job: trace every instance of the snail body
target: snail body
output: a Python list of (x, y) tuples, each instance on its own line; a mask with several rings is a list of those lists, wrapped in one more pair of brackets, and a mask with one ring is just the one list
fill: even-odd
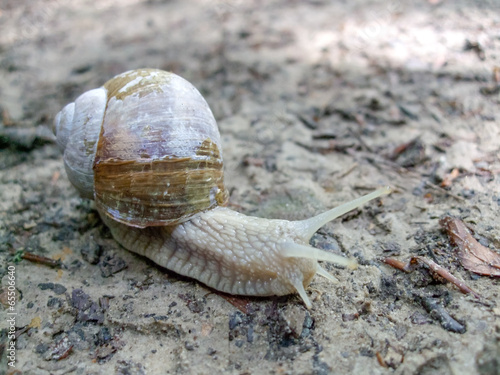
[(200, 93), (187, 81), (172, 73), (151, 69), (141, 69), (126, 72), (111, 79), (100, 88), (88, 91), (66, 106), (56, 117), (54, 127), (59, 147), (63, 150), (65, 167), (70, 180), (84, 198), (95, 199), (97, 211), (117, 242), (127, 249), (149, 258), (159, 265), (183, 275), (194, 278), (215, 289), (232, 294), (264, 296), (289, 294), (298, 292), (308, 308), (312, 306), (305, 290), (316, 273), (335, 281), (317, 262), (323, 260), (353, 268), (357, 265), (356, 261), (311, 247), (308, 243), (313, 234), (324, 224), (376, 197), (389, 193), (390, 188), (383, 188), (314, 217), (299, 221), (273, 220), (247, 216), (226, 208), (228, 193), (223, 181), (222, 151), (219, 132), (213, 115)]

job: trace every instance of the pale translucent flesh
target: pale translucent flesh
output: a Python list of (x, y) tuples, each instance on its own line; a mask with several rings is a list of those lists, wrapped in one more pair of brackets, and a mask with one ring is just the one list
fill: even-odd
[[(292, 222), (290, 224), (294, 226), (298, 233), (307, 243), (315, 232), (325, 224), (350, 211), (359, 207), (366, 203), (383, 195), (391, 193), (391, 188), (387, 186), (334, 208), (321, 214), (305, 220)], [(357, 269), (357, 264), (356, 260), (333, 254), (311, 246), (294, 243), (285, 242), (280, 244), (280, 251), (283, 256), (288, 257), (305, 258), (329, 262), (352, 269)], [(307, 308), (311, 308), (311, 303), (307, 295), (301, 282), (292, 279), (292, 283), (303, 300)], [(332, 276), (325, 269), (318, 265), (317, 273), (333, 282), (338, 281)]]
[[(106, 225), (111, 228), (113, 235), (125, 248), (145, 256), (162, 266), (186, 276), (192, 277), (218, 290), (232, 294), (251, 295), (285, 295), (296, 291), (302, 298), (307, 308), (311, 308), (311, 303), (305, 290), (315, 273), (336, 283), (335, 278), (319, 265), (317, 261), (328, 261), (354, 270), (357, 266), (356, 260), (337, 255), (308, 245), (311, 236), (323, 225), (341, 215), (367, 202), (390, 192), (390, 188), (383, 188), (309, 219), (300, 221), (271, 220), (243, 215), (224, 207), (219, 207), (194, 216), (190, 220), (173, 227), (133, 228), (110, 219), (105, 213), (100, 212)], [(299, 262), (300, 258), (309, 261)]]

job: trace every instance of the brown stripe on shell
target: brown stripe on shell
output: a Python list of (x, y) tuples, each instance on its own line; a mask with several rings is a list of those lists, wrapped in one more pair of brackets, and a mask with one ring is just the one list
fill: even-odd
[(222, 153), (220, 149), (220, 137), (215, 120), (206, 102), (198, 91), (188, 82), (175, 74), (153, 69), (142, 69), (123, 73), (107, 82), (104, 86), (108, 92), (107, 108), (98, 142), (94, 165), (95, 199), (97, 207), (119, 222), (138, 227), (169, 225), (184, 221), (199, 212), (227, 203), (228, 195), (223, 182)]
[(106, 82), (104, 86), (108, 92), (108, 99), (114, 97), (119, 100), (124, 100), (127, 96), (137, 94), (141, 97), (144, 97), (151, 93), (161, 93), (163, 85), (168, 84), (172, 73), (154, 69), (139, 69), (126, 72), (121, 74)]
[(174, 158), (162, 160), (139, 160), (126, 161), (110, 159), (98, 161), (95, 166), (95, 198), (97, 207), (119, 222), (138, 227), (169, 225), (187, 220), (196, 213), (227, 203), (228, 193), (224, 186), (222, 164), (218, 147), (208, 139), (202, 143), (196, 155), (206, 156), (202, 159), (194, 158)]

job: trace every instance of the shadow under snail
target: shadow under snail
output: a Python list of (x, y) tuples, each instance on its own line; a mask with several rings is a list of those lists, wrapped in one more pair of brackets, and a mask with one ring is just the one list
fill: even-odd
[(84, 93), (57, 114), (54, 125), (58, 145), (63, 150), (65, 167), (69, 179), (83, 197), (95, 200), (97, 210), (117, 242), (127, 249), (147, 257), (159, 265), (197, 280), (217, 290), (238, 295), (266, 296), (299, 293), (308, 309), (312, 306), (305, 290), (316, 273), (333, 281), (337, 280), (319, 265), (317, 261), (326, 261), (352, 268), (358, 267), (355, 260), (332, 254), (309, 245), (310, 238), (324, 224), (390, 191), (385, 187), (309, 219), (297, 221), (275, 220), (247, 216), (226, 208), (228, 193), (223, 182), (223, 166), (220, 136), (215, 119), (205, 100), (193, 85), (175, 74), (155, 69), (139, 69), (119, 74), (101, 87)]

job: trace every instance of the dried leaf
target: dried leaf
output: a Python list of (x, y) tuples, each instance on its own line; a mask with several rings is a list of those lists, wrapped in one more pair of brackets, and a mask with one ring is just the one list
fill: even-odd
[(73, 345), (69, 340), (67, 336), (65, 336), (58, 342), (54, 345), (49, 359), (58, 361), (63, 359), (67, 357), (71, 352), (73, 347)]
[(426, 157), (425, 144), (418, 137), (408, 142), (403, 144), (396, 147), (393, 152), (392, 159), (394, 161), (399, 165), (405, 168), (413, 167), (418, 165), (425, 161)]
[(38, 316), (34, 318), (33, 318), (30, 323), (29, 326), (31, 328), (40, 328), (41, 326), (42, 319)]
[(458, 256), (460, 261), (464, 268), (480, 275), (495, 276), (500, 277), (500, 254), (494, 252), (488, 248), (480, 244), (471, 234), (467, 227), (460, 219), (448, 216), (440, 219), (440, 225), (445, 228), (452, 243), (458, 247)]
[(450, 187), (453, 181), (454, 180), (461, 175), (458, 169), (459, 168), (454, 168), (451, 172), (444, 177), (442, 182), (441, 182), (440, 186), (444, 188), (449, 187)]
[(223, 293), (216, 293), (219, 295), (239, 310), (244, 314), (248, 314), (249, 310), (250, 300), (247, 298), (243, 296), (236, 296)]

